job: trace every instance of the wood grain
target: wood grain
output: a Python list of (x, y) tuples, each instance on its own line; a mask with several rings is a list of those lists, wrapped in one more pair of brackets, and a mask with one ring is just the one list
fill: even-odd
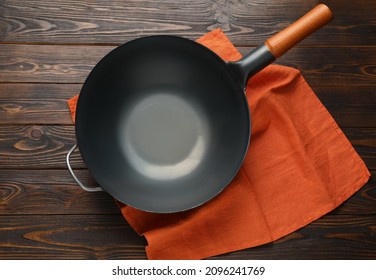
[[(49, 1), (45, 0), (39, 1), (5, 0), (0, 3), (0, 26), (2, 31), (0, 35), (0, 41), (9, 42), (35, 42), (89, 44), (119, 44), (138, 37), (159, 34), (167, 34), (183, 36), (194, 39), (215, 28), (222, 28), (234, 43), (238, 45), (258, 45), (274, 34), (293, 22), (314, 7), (318, 2), (314, 0), (299, 1), (295, 0), (286, 1), (218, 0), (184, 0), (177, 2), (173, 0), (161, 1), (145, 0), (141, 1), (133, 0), (125, 2), (120, 0), (112, 1), (97, 0), (93, 1)], [(376, 10), (373, 0), (360, 0), (355, 6), (351, 1), (329, 0), (324, 2), (333, 10), (335, 17), (333, 22), (306, 40), (303, 44), (328, 45), (376, 45), (376, 26), (372, 24)]]
[[(113, 198), (104, 192), (90, 193), (81, 190), (71, 177), (67, 170), (12, 170), (0, 170), (0, 215), (64, 215), (80, 214), (83, 215), (93, 214), (97, 215), (102, 214), (121, 214)], [(372, 179), (367, 184), (339, 207), (332, 214), (339, 215), (347, 214), (366, 215), (376, 215), (376, 183)], [(97, 186), (87, 170), (76, 170), (76, 174), (85, 185), (90, 186)], [(376, 170), (372, 170), (372, 176), (376, 177)]]
[[(100, 59), (114, 48), (114, 46), (74, 46), (52, 45), (41, 45), (36, 48), (31, 45), (0, 44), (0, 82), (7, 83), (11, 82), (50, 83), (83, 83), (92, 69)], [(376, 85), (376, 64), (375, 47), (366, 47), (357, 49), (349, 48), (341, 48), (339, 52), (337, 48), (311, 48), (294, 48), (278, 61), (278, 64), (290, 66), (301, 70), (310, 85), (335, 85), (339, 84), (354, 85)], [(252, 48), (248, 48), (240, 47), (240, 52), (244, 54), (252, 50)]]
[(0, 217), (0, 259), (129, 259), (146, 258), (144, 249), (145, 241), (143, 237), (138, 236), (121, 215), (61, 215), (9, 216), (4, 215)]
[(37, 47), (25, 44), (20, 45), (6, 44), (0, 46), (0, 82), (24, 82), (51, 83), (83, 83), (90, 71), (102, 57), (115, 47), (103, 46), (99, 47), (95, 46), (90, 47), (82, 46), (41, 45)]
[(341, 127), (374, 127), (376, 123), (376, 99), (376, 95), (375, 86), (369, 85), (360, 85), (338, 84), (336, 85), (311, 85), (311, 87), (315, 93), (336, 121)]
[[(1, 141), (0, 152), (0, 169), (15, 168), (22, 169), (61, 168), (66, 168), (65, 159), (67, 153), (75, 143), (75, 131), (73, 126), (50, 126), (52, 125), (43, 126), (36, 125), (30, 126), (10, 126), (0, 126), (0, 137)], [(75, 152), (71, 158), (72, 167), (77, 168), (84, 168), (85, 166), (80, 156), (79, 152)]]
[[(113, 198), (105, 192), (90, 193), (82, 190), (72, 178), (67, 169), (65, 170), (0, 170), (0, 215), (13, 215), (26, 214), (30, 215), (41, 214), (57, 214), (61, 215), (76, 214), (121, 214)], [(74, 170), (77, 177), (86, 185), (91, 187), (98, 186), (92, 178), (87, 170)]]
[(19, 83), (0, 84), (0, 124), (72, 124), (72, 119), (67, 104), (67, 100), (80, 92), (82, 85), (80, 84), (43, 84), (39, 83), (35, 84)]
[[(146, 259), (144, 248), (146, 243), (143, 237), (139, 237), (126, 223), (120, 215), (60, 215), (10, 216), (2, 215), (0, 219), (0, 259)], [(376, 216), (327, 215), (300, 230), (299, 230), (277, 241), (261, 246), (214, 257), (210, 259), (319, 259), (323, 258), (328, 259), (373, 259), (376, 248), (375, 232)]]
[(222, 256), (211, 258), (214, 259), (286, 259), (294, 260), (307, 259), (311, 260), (320, 259), (374, 259), (376, 248), (376, 215), (364, 216), (338, 215), (327, 215), (322, 218), (301, 229), (286, 236), (272, 243), (249, 249), (227, 254)]
[[(12, 125), (0, 126), (0, 138), (1, 142), (0, 151), (0, 172), (6, 169), (66, 169), (65, 156), (75, 142), (75, 131), (74, 126), (46, 125), (14, 126)], [(362, 128), (345, 128), (348, 135), (350, 142), (354, 141), (354, 146), (357, 151), (370, 169), (376, 169), (375, 144), (376, 128), (367, 128), (363, 131)], [(72, 167), (77, 168), (86, 168), (78, 152), (75, 152), (71, 158)]]

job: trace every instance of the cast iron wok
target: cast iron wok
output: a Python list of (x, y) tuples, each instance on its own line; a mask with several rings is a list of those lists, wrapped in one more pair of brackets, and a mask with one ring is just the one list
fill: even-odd
[(76, 178), (69, 164), (69, 158), (76, 146), (71, 149), (67, 156), (67, 164), (72, 175), (80, 186), (89, 191), (104, 190), (121, 202), (142, 210), (162, 213), (183, 211), (200, 205), (214, 197), (229, 184), (240, 168), (248, 148), (251, 131), (250, 113), (244, 91), (248, 79), (307, 36), (330, 21), (333, 16), (326, 5), (319, 5), (299, 20), (268, 40), (242, 59), (235, 62), (225, 62), (213, 52), (200, 44), (187, 39), (173, 36), (152, 36), (134, 40), (114, 49), (97, 64), (86, 79), (79, 96), (76, 114), (76, 127), (77, 145), (84, 161), (93, 177), (101, 187), (87, 188)]

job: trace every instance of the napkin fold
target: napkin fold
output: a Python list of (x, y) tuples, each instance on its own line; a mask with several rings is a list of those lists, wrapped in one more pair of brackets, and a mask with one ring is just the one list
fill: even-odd
[[(370, 174), (364, 163), (334, 120), (316, 96), (299, 71), (289, 67), (270, 65), (250, 79), (246, 91), (252, 119), (252, 133), (249, 149), (242, 167), (232, 182), (216, 197), (198, 208), (178, 213), (168, 214), (147, 213), (119, 203), (122, 214), (135, 231), (147, 239), (146, 253), (149, 259), (201, 259), (220, 254), (252, 247), (274, 241), (306, 225), (337, 207), (363, 186), (368, 181)], [(231, 61), (240, 59), (241, 55), (219, 28), (196, 40), (211, 49), (225, 60)], [(68, 101), (73, 119), (77, 100), (76, 96)]]

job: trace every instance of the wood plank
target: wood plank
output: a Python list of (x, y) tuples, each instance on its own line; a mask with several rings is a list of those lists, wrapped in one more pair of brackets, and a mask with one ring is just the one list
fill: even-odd
[[(0, 215), (13, 215), (26, 214), (30, 215), (39, 214), (59, 214), (63, 215), (72, 214), (121, 214), (114, 199), (105, 192), (87, 192), (81, 189), (72, 178), (67, 170), (8, 170), (6, 171), (0, 170)], [(75, 170), (75, 174), (86, 186), (93, 187), (98, 186), (87, 170)]]
[[(0, 169), (20, 169), (62, 168), (66, 168), (65, 158), (67, 153), (75, 143), (75, 130), (74, 126), (41, 126), (37, 125), (25, 126), (13, 126), (0, 126), (0, 137), (1, 141), (0, 150)], [(86, 168), (80, 156), (79, 152), (75, 152), (71, 158), (71, 163), (73, 168)], [(1, 172), (6, 172), (2, 170)]]
[(43, 45), (36, 47), (32, 45), (0, 45), (0, 82), (13, 82), (62, 83), (83, 83), (91, 70), (102, 57), (115, 47), (105, 46), (71, 46), (49, 45)]
[[(120, 212), (113, 198), (104, 192), (95, 193), (91, 193), (81, 190), (71, 177), (67, 170), (0, 170), (0, 215), (29, 215), (52, 214), (56, 215), (89, 214), (119, 214)], [(368, 215), (376, 215), (376, 182), (371, 180), (350, 198), (330, 214), (342, 215), (345, 214)], [(76, 170), (76, 174), (83, 183), (88, 186), (97, 186), (87, 170)], [(376, 177), (376, 170), (372, 170), (372, 176)]]
[(272, 243), (257, 247), (210, 258), (213, 259), (280, 259), (299, 260), (304, 259), (308, 260), (321, 259), (359, 259), (363, 260), (376, 258), (376, 241), (375, 237), (376, 231), (376, 215), (367, 216), (327, 215), (322, 218), (301, 229), (282, 238)]
[[(91, 70), (98, 61), (106, 54), (116, 46), (74, 46), (52, 45), (41, 45), (37, 47), (29, 45), (0, 44), (0, 82), (7, 83), (11, 82), (48, 83), (83, 83)], [(375, 47), (353, 48), (308, 48), (294, 48), (276, 63), (300, 69), (310, 85), (376, 85), (376, 77), (375, 73), (376, 65)], [(243, 54), (249, 52), (253, 48), (243, 48), (238, 48)]]
[[(220, 27), (226, 32), (233, 42), (239, 45), (258, 45), (317, 5), (317, 1), (313, 0), (300, 1), (296, 0), (281, 1), (193, 0), (184, 0), (177, 2), (173, 0), (161, 1), (146, 0), (142, 1), (133, 0), (129, 1), (78, 1), (56, 0), (52, 1), (42, 0), (25, 1), (19, 0), (5, 0), (0, 3), (0, 17), (4, 32), (0, 33), (0, 41), (7, 42), (30, 42), (103, 44), (114, 43), (119, 44), (140, 36), (163, 34), (179, 35), (193, 39), (201, 36), (210, 30)], [(359, 0), (355, 5), (350, 1), (329, 0), (325, 2), (333, 9), (335, 20), (327, 26), (306, 40), (303, 44), (326, 45), (376, 45), (376, 26), (373, 18), (376, 13), (376, 6), (373, 0)]]
[(67, 100), (80, 92), (82, 85), (80, 84), (31, 84), (23, 83), (17, 84), (10, 83), (12, 84), (0, 84), (0, 124), (72, 124), (72, 119), (67, 104)]
[[(0, 216), (0, 259), (146, 259), (144, 248), (146, 243), (143, 237), (139, 237), (126, 223), (121, 216), (103, 215), (38, 215), (34, 216)], [(261, 246), (230, 253), (220, 256), (212, 257), (212, 259), (321, 259), (324, 255), (326, 259), (376, 259), (376, 252), (375, 231), (376, 215), (364, 216), (338, 215), (327, 215), (313, 223), (275, 242)]]
[(372, 127), (376, 126), (376, 95), (375, 86), (371, 85), (352, 85), (341, 84), (337, 85), (311, 85), (311, 87), (320, 100), (336, 121), (340, 127)]
[[(66, 100), (80, 92), (82, 84), (54, 84), (0, 83), (0, 124), (64, 124), (68, 125), (72, 123)], [(376, 112), (376, 92), (373, 85), (313, 85), (312, 88), (340, 126), (344, 127), (348, 126), (355, 127), (371, 127), (376, 125), (376, 115), (372, 113)]]
[[(50, 169), (66, 169), (66, 165), (65, 158), (67, 153), (75, 143), (75, 131), (74, 126), (48, 125), (33, 125), (19, 126), (8, 125), (4, 126), (0, 126), (0, 173), (7, 169), (39, 169), (43, 168)], [(370, 169), (376, 169), (376, 158), (375, 154), (376, 140), (376, 127), (371, 128), (346, 128), (345, 132), (357, 151)], [(86, 168), (78, 152), (75, 152), (71, 158), (71, 163), (73, 168)]]
[(0, 216), (0, 259), (129, 259), (146, 258), (144, 250), (145, 242), (144, 238), (137, 235), (121, 215), (43, 215), (39, 216)]

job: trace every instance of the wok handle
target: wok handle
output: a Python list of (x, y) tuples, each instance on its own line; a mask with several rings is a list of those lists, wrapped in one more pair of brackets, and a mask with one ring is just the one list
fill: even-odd
[(243, 89), (246, 89), (247, 83), (250, 77), (254, 75), (263, 69), (285, 53), (294, 46), (312, 33), (331, 21), (333, 17), (331, 10), (325, 4), (319, 4), (308, 13), (286, 28), (270, 38), (262, 45), (255, 49), (238, 61), (227, 63), (229, 68), (238, 80)]
[(285, 53), (301, 41), (328, 23), (333, 19), (333, 15), (330, 9), (324, 4), (319, 4), (309, 12), (286, 28), (270, 38), (264, 43), (268, 48), (275, 58), (279, 58)]
[(88, 187), (83, 184), (76, 176), (74, 173), (70, 164), (70, 157), (74, 150), (75, 151), (77, 148), (77, 144), (75, 144), (69, 151), (67, 154), (66, 159), (66, 163), (69, 171), (71, 175), (78, 185), (84, 190), (88, 192), (95, 192), (102, 191), (104, 190), (100, 187)]

